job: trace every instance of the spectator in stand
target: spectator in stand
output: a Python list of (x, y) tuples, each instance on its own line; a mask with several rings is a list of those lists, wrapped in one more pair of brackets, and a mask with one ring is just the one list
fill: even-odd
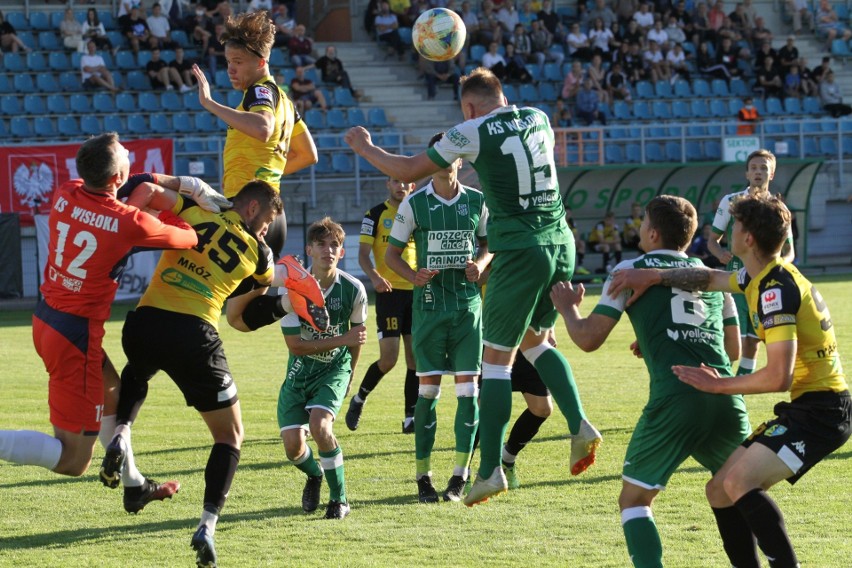
[(765, 56), (763, 62), (763, 66), (756, 71), (756, 83), (753, 91), (763, 93), (764, 98), (773, 97), (781, 98), (783, 94), (784, 83), (782, 78), (775, 65), (773, 56)]
[(215, 76), (220, 66), (227, 66), (227, 61), (225, 55), (225, 45), (219, 40), (225, 31), (225, 25), (220, 22), (215, 24), (213, 34), (209, 41), (206, 53), (206, 58), (208, 65), (211, 74)]
[(75, 16), (74, 11), (70, 8), (66, 8), (63, 19), (60, 23), (60, 34), (63, 44), (66, 48), (83, 52), (84, 50), (82, 32), (82, 26)]
[(590, 79), (592, 88), (598, 93), (599, 98), (602, 103), (606, 104), (610, 103), (609, 93), (606, 88), (606, 71), (603, 67), (602, 57), (595, 53), (589, 66), (586, 71), (586, 76)]
[(572, 126), (572, 115), (570, 110), (563, 98), (559, 97), (556, 101), (554, 110), (551, 119), (551, 123), (553, 127), (566, 128)]
[(654, 82), (662, 80), (666, 81), (670, 81), (672, 76), (670, 66), (663, 54), (656, 40), (650, 39), (648, 49), (644, 54), (644, 59), (646, 64), (652, 81)]
[(757, 19), (758, 17), (756, 9), (753, 4), (752, 0), (743, 0), (742, 4), (745, 15), (747, 19), (748, 24), (750, 27), (756, 25)]
[(131, 10), (134, 8), (141, 8), (141, 0), (119, 0), (119, 7), (116, 16), (117, 18), (121, 18), (130, 14)]
[(738, 126), (737, 127), (737, 135), (749, 136), (754, 134), (756, 124), (760, 119), (759, 113), (753, 103), (753, 98), (749, 96), (743, 99), (743, 105), (737, 113)]
[(107, 35), (103, 25), (99, 20), (98, 14), (96, 8), (88, 8), (86, 16), (86, 20), (82, 25), (81, 33), (85, 44), (89, 41), (94, 41), (98, 50), (108, 49), (114, 54), (118, 51), (118, 47), (114, 47), (111, 41)]
[(612, 63), (609, 71), (606, 76), (605, 82), (605, 86), (611, 101), (618, 100), (623, 100), (627, 102), (631, 102), (631, 95), (626, 74), (623, 71), (622, 65), (618, 60)]
[(686, 33), (679, 22), (676, 14), (671, 14), (668, 19), (668, 25), (663, 30), (667, 36), (670, 48), (677, 44), (682, 44), (686, 41), (687, 37)]
[(624, 68), (629, 80), (634, 87), (638, 81), (649, 79), (649, 71), (647, 63), (641, 50), (640, 44), (633, 42), (630, 46), (630, 53), (625, 57)]
[(183, 28), (187, 34), (200, 49), (201, 53), (207, 54), (210, 41), (213, 36), (214, 27), (211, 18), (208, 16), (206, 8), (201, 4), (196, 4), (185, 17), (183, 23)]
[(420, 72), (424, 75), (427, 88), (427, 96), (428, 100), (433, 100), (437, 93), (437, 84), (442, 83), (452, 85), (453, 91), (453, 100), (457, 101), (459, 98), (459, 92), (460, 72), (454, 60), (452, 59), (446, 61), (436, 62), (420, 57), (419, 62), (419, 66)]
[(391, 11), (397, 18), (400, 27), (411, 27), (414, 22), (410, 19), (411, 1), (409, 0), (389, 0), (389, 7)]
[(593, 22), (593, 27), (589, 32), (589, 37), (591, 46), (595, 53), (609, 59), (613, 43), (615, 39), (613, 32), (604, 22), (601, 18), (596, 18)]
[(151, 45), (159, 47), (162, 49), (172, 49), (175, 45), (171, 38), (170, 31), (171, 30), (169, 20), (162, 12), (162, 7), (159, 2), (152, 4), (152, 14), (146, 20), (147, 25), (151, 35)]
[(531, 29), (531, 25), (533, 21), (537, 21), (537, 12), (532, 9), (532, 4), (529, 0), (525, 0), (521, 5), (521, 8), (518, 12), (519, 23), (523, 24), (527, 29)]
[(698, 44), (696, 55), (696, 67), (700, 73), (715, 78), (721, 78), (729, 81), (731, 77), (726, 66), (718, 63), (716, 58), (710, 51), (709, 47), (710, 43), (705, 41)]
[(537, 15), (539, 20), (543, 22), (545, 26), (554, 36), (556, 43), (564, 43), (566, 37), (566, 33), (561, 21), (560, 16), (554, 12), (551, 0), (542, 0), (541, 9)]
[(497, 13), (491, 0), (484, 0), (482, 4), (482, 9), (479, 15), (479, 29), (478, 42), (484, 45), (488, 45), (493, 41), (499, 44), (503, 44), (503, 29), (497, 17)]
[(725, 67), (725, 73), (726, 78), (739, 77), (742, 72), (738, 66), (738, 51), (733, 47), (733, 43), (730, 37), (722, 37), (721, 44), (716, 53), (716, 63)]
[(156, 46), (156, 40), (152, 38), (149, 28), (138, 7), (133, 7), (128, 15), (121, 16), (119, 19), (119, 27), (130, 45), (131, 49), (134, 53), (138, 53), (140, 47), (151, 48)]
[(96, 53), (96, 46), (95, 42), (90, 40), (87, 44), (87, 53), (81, 57), (80, 63), (82, 86), (87, 89), (95, 89), (102, 87), (114, 92), (119, 90), (116, 86), (110, 72), (107, 68), (103, 57)]
[(847, 42), (852, 36), (852, 31), (843, 24), (839, 19), (832, 5), (826, 0), (820, 0), (819, 5), (816, 11), (816, 28), (818, 33), (826, 36), (829, 51), (834, 39), (839, 37)]
[(819, 96), (823, 109), (830, 113), (832, 117), (837, 118), (848, 115), (852, 112), (852, 108), (849, 104), (844, 104), (839, 86), (835, 83), (833, 71), (828, 70), (819, 86)]
[(804, 92), (798, 65), (793, 63), (788, 69), (784, 78), (784, 96), (787, 97), (800, 98), (804, 96)]
[(471, 8), (471, 4), (469, 0), (464, 0), (461, 5), (461, 9), (459, 14), (466, 27), (466, 36), (464, 49), (469, 51), (470, 44), (481, 44), (479, 36), (479, 15)]
[(628, 24), (625, 32), (623, 38), (624, 43), (633, 44), (637, 44), (641, 47), (644, 47), (646, 40), (645, 32), (640, 28), (638, 23), (634, 20), (631, 20)]
[(609, 30), (614, 22), (618, 20), (614, 11), (607, 5), (606, 0), (595, 0), (593, 8), (587, 12), (587, 21), (592, 22), (598, 19), (602, 21), (604, 28)]
[(532, 83), (534, 80), (532, 76), (526, 68), (525, 58), (515, 51), (515, 47), (512, 43), (508, 43), (505, 47), (506, 75), (507, 80), (511, 82), (518, 82), (524, 84)]
[(151, 50), (151, 58), (146, 65), (146, 73), (154, 89), (164, 89), (168, 91), (174, 90), (176, 85), (182, 94), (193, 89), (186, 85), (177, 70), (161, 59), (161, 55), (160, 48), (156, 47)]
[(737, 3), (734, 11), (727, 15), (730, 20), (732, 28), (739, 34), (744, 37), (749, 37), (750, 27), (743, 3)]
[(516, 27), (520, 22), (519, 14), (516, 8), (514, 0), (507, 0), (497, 12), (497, 19), (500, 24), (505, 36), (512, 34)]
[(567, 223), (574, 237), (576, 252), (576, 263), (574, 273), (576, 275), (586, 275), (590, 273), (583, 265), (586, 249), (586, 243), (583, 239), (573, 219), (573, 213), (572, 208), (566, 205), (565, 208), (566, 213), (565, 215)]
[(831, 71), (831, 56), (824, 56), (822, 60), (820, 65), (814, 67), (812, 71), (813, 79), (817, 84), (821, 84), (826, 74)]
[(575, 109), (575, 114), (578, 120), (583, 121), (587, 127), (597, 120), (601, 125), (606, 125), (606, 117), (600, 110), (600, 104), (599, 91), (593, 90), (591, 80), (587, 75), (583, 80), (582, 85), (576, 96)]
[(523, 57), (526, 61), (537, 62), (537, 60), (533, 55), (533, 50), (531, 40), (526, 29), (522, 24), (519, 23), (515, 25), (509, 38), (508, 42), (514, 45), (515, 53)]
[(766, 57), (771, 57), (776, 66), (776, 71), (780, 67), (778, 55), (775, 49), (772, 48), (770, 42), (765, 42), (760, 45), (754, 57), (754, 68), (757, 70), (763, 67)]
[[(651, 42), (655, 42), (662, 52), (668, 49), (669, 45), (669, 38), (667, 32), (663, 29), (662, 20), (656, 19), (653, 26), (647, 33), (646, 37), (649, 47)], [(664, 53), (660, 55), (664, 57)]]
[(379, 12), (374, 21), (374, 25), (378, 40), (388, 45), (391, 53), (396, 52), (400, 61), (404, 59), (405, 47), (398, 31), (399, 25), (398, 16), (391, 11), (388, 2), (384, 1), (379, 4)]
[(671, 73), (671, 81), (673, 82), (679, 78), (690, 82), (690, 74), (689, 67), (687, 63), (687, 56), (680, 43), (675, 43), (673, 47), (666, 55), (666, 60), (669, 66)]
[(704, 223), (700, 231), (693, 240), (687, 252), (690, 257), (699, 258), (708, 268), (719, 269), (723, 269), (724, 265), (710, 252), (707, 244), (712, 235), (712, 223)]
[(799, 72), (801, 77), (802, 91), (805, 96), (818, 96), (819, 90), (818, 84), (814, 79), (812, 71), (808, 69), (806, 60), (803, 56), (798, 62)]
[(313, 54), (313, 40), (306, 35), (306, 29), (304, 25), (299, 24), (294, 28), (294, 33), (288, 43), (288, 47), (290, 59), (294, 66), (299, 67), (309, 66), (314, 64), (316, 60)]
[(717, 30), (717, 36), (719, 44), (724, 38), (729, 38), (732, 43), (732, 47), (737, 48), (738, 58), (748, 60), (751, 56), (750, 49), (744, 44), (739, 43), (744, 39), (740, 33), (733, 28), (729, 17), (725, 16), (722, 27)]
[(169, 63), (169, 66), (177, 72), (186, 87), (195, 88), (197, 85), (197, 81), (192, 71), (193, 61), (185, 58), (184, 48), (179, 45), (175, 49), (175, 59)]
[(488, 46), (488, 51), (482, 56), (482, 66), (491, 70), (494, 74), (500, 78), (501, 82), (507, 80), (507, 63), (503, 56), (498, 52), (499, 44), (495, 41), (491, 41)]
[(532, 47), (533, 56), (539, 67), (540, 74), (543, 74), (545, 62), (553, 62), (560, 70), (566, 56), (560, 45), (557, 50), (552, 50), (554, 38), (541, 21), (537, 20), (533, 20), (530, 25), (530, 29), (529, 36)]
[(786, 44), (778, 50), (777, 56), (777, 60), (782, 69), (788, 70), (793, 65), (798, 65), (800, 56), (797, 48), (795, 45), (795, 35), (791, 35), (787, 37)]
[(707, 41), (715, 42), (716, 35), (714, 30), (710, 27), (709, 20), (709, 16), (707, 6), (703, 1), (696, 5), (696, 10), (692, 17), (692, 41), (695, 46)]
[(6, 21), (2, 11), (0, 11), (0, 48), (3, 51), (10, 51), (16, 54), (21, 49), (28, 53), (32, 49), (29, 47), (19, 38), (13, 25)]
[(585, 74), (580, 61), (574, 59), (571, 69), (564, 79), (561, 96), (564, 100), (569, 101), (574, 100), (579, 91)]
[(758, 16), (753, 27), (752, 27), (750, 36), (747, 35), (750, 39), (751, 44), (755, 49), (763, 43), (767, 41), (771, 43), (774, 37), (771, 31), (765, 26), (765, 21), (762, 17)]
[(272, 0), (252, 0), (248, 3), (247, 10), (249, 12), (253, 12), (263, 10), (271, 12), (273, 9)]
[[(282, 3), (274, 6), (272, 13), (273, 22), (276, 27), (274, 45), (276, 47), (286, 47), (294, 33), (297, 24), (294, 18), (289, 14), (287, 5)], [(371, 27), (374, 19), (370, 18)]]
[(610, 30), (612, 33), (612, 39), (610, 43), (611, 51), (610, 49), (611, 57), (615, 57), (615, 53), (619, 50), (621, 46), (624, 41), (624, 35), (622, 31), (621, 25), (616, 21), (611, 25)]
[(626, 28), (629, 22), (633, 21), (634, 14), (639, 11), (639, 4), (638, 0), (614, 0), (613, 9), (619, 23), (622, 27)]
[(311, 109), (314, 105), (318, 105), (322, 111), (326, 111), (328, 107), (324, 94), (322, 92), (309, 77), (305, 77), (305, 67), (300, 66), (295, 68), (295, 75), (290, 83), (290, 96), (300, 114), (304, 115), (306, 111)]
[(643, 2), (639, 6), (639, 11), (634, 14), (633, 19), (638, 25), (643, 34), (647, 34), (653, 27), (654, 23), (654, 15), (647, 3)]
[(717, 31), (723, 26), (726, 15), (724, 9), (724, 4), (722, 0), (716, 0), (716, 2), (707, 14), (708, 26), (710, 30)]
[(594, 271), (597, 273), (608, 273), (612, 267), (610, 264), (610, 254), (614, 253), (617, 265), (621, 261), (622, 255), (622, 248), (620, 234), (615, 215), (613, 211), (607, 211), (603, 221), (597, 224), (589, 234), (587, 240), (588, 245), (594, 250), (603, 254), (602, 267)]
[(644, 216), (644, 208), (639, 202), (634, 202), (631, 206), (631, 216), (625, 220), (621, 236), (622, 242), (622, 247), (630, 249), (638, 249), (640, 240), (640, 229)]
[(340, 86), (350, 91), (353, 97), (357, 99), (361, 97), (361, 93), (353, 88), (348, 73), (344, 68), (342, 61), (337, 56), (336, 46), (330, 45), (326, 47), (325, 55), (316, 60), (315, 67), (321, 71), (321, 78), (324, 83), (329, 83)]
[(573, 59), (578, 59), (585, 62), (590, 61), (593, 54), (590, 41), (587, 35), (581, 29), (579, 23), (572, 23), (570, 31), (566, 39), (568, 55)]
[(674, 17), (678, 27), (684, 32), (684, 40), (679, 43), (682, 43), (692, 36), (694, 31), (693, 21), (693, 17), (686, 9), (686, 4), (684, 0), (680, 0), (676, 4), (670, 15)]
[(815, 30), (813, 13), (810, 10), (810, 4), (809, 0), (786, 0), (787, 9), (792, 17), (793, 23), (793, 32), (798, 35), (802, 29), (802, 24), (806, 25), (809, 30)]

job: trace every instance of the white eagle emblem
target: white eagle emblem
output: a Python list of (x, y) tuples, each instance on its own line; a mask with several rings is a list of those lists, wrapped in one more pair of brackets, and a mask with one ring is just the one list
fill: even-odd
[(35, 201), (46, 202), (48, 197), (54, 189), (54, 174), (51, 168), (45, 162), (31, 162), (29, 166), (22, 164), (16, 169), (13, 175), (13, 186), (15, 191), (20, 197), (20, 203), (26, 207), (31, 208), (35, 206)]

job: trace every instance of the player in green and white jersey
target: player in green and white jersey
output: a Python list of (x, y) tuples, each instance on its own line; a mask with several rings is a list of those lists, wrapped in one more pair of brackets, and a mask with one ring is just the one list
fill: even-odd
[[(763, 149), (752, 152), (748, 157), (746, 163), (746, 178), (749, 185), (742, 191), (725, 195), (720, 202), (712, 224), (713, 238), (708, 240), (708, 251), (725, 264), (728, 271), (737, 271), (743, 267), (743, 261), (721, 245), (722, 238), (727, 236), (727, 242), (731, 243), (731, 233), (734, 221), (731, 215), (731, 205), (739, 198), (749, 195), (769, 195), (769, 184), (774, 178), (776, 166), (776, 158), (770, 151)], [(737, 306), (742, 346), (737, 375), (753, 373), (760, 342), (749, 317), (745, 296), (736, 293), (734, 300)], [(782, 251), (782, 257), (791, 263), (795, 256), (791, 231), (788, 237), (788, 241)]]
[[(294, 313), (288, 313), (280, 322), (290, 356), (286, 377), (279, 394), (277, 414), (280, 431), (288, 459), (308, 477), (303, 493), (302, 506), (307, 513), (318, 507), (323, 477), (328, 481), (330, 495), (325, 518), (341, 519), (349, 514), (350, 508), (346, 497), (342, 451), (332, 429), (358, 361), (361, 349), (366, 340), (367, 298), (363, 283), (336, 267), (343, 256), (344, 231), (340, 225), (326, 217), (308, 227), (306, 253), (312, 259), (311, 273), (317, 280), (323, 292), (329, 316), (329, 327), (321, 333)], [(317, 444), (320, 460), (318, 465), (306, 441), (305, 431), (308, 427)]]
[[(704, 393), (679, 380), (672, 370), (672, 365), (711, 366), (724, 376), (731, 376), (729, 352), (734, 358), (740, 348), (735, 308), (730, 295), (708, 292), (690, 292), (676, 288), (654, 286), (640, 300), (627, 308), (628, 292), (612, 298), (608, 295), (609, 277), (598, 304), (587, 318), (581, 318), (579, 308), (584, 295), (582, 283), (575, 290), (569, 281), (558, 284), (552, 290), (554, 304), (565, 319), (571, 339), (584, 351), (594, 351), (602, 345), (625, 311), (638, 338), (633, 351), (644, 359), (650, 376), (650, 396), (629, 442), (622, 472), (623, 482), (619, 503), (622, 524), (629, 554), (634, 566), (643, 568), (662, 567), (662, 545), (650, 507), (679, 465), (691, 456), (714, 475), (751, 431), (743, 399), (739, 394), (722, 396)], [(701, 266), (701, 261), (684, 254), (698, 223), (695, 209), (686, 199), (673, 196), (657, 196), (649, 202), (639, 230), (640, 248), (645, 254), (617, 265), (615, 269), (654, 267), (662, 269)]]
[(470, 507), (508, 489), (500, 463), (503, 440), (511, 415), (511, 365), (519, 348), (539, 372), (568, 423), (572, 435), (570, 464), (572, 474), (579, 474), (594, 462), (596, 450), (601, 441), (600, 433), (586, 420), (569, 363), (547, 340), (546, 330), (554, 326), (557, 316), (547, 292), (555, 282), (570, 280), (574, 270), (575, 244), (566, 220), (554, 163), (554, 136), (546, 114), (535, 108), (508, 105), (499, 80), (489, 69), (479, 68), (462, 78), (461, 105), (465, 121), (449, 130), (435, 146), (415, 156), (392, 155), (373, 145), (368, 132), (360, 127), (351, 128), (344, 137), (353, 150), (386, 174), (405, 181), (415, 181), (447, 167), (460, 157), (469, 161), (477, 173), (489, 208), (488, 248), (495, 253), (483, 315), (484, 339), (480, 428), (481, 461), (477, 477), (464, 502)]
[[(438, 495), (432, 484), (431, 455), (435, 439), (437, 420), (436, 409), (442, 375), (453, 374), (458, 402), (455, 419), (455, 466), (444, 495), (445, 500), (460, 501), (469, 472), (469, 466), (478, 422), (477, 379), (480, 372), (482, 349), (481, 302), (477, 282), (491, 258), (485, 238), (488, 215), (483, 194), (474, 188), (464, 186), (457, 180), (460, 158), (435, 174), (429, 183), (403, 200), (398, 209), (390, 235), (385, 261), (389, 267), (414, 285), (412, 338), (416, 369), (419, 380), (419, 394), (415, 408), (415, 445), (418, 497), (421, 502), (438, 502)], [(412, 235), (416, 252), (416, 271), (402, 257)], [(431, 148), (445, 133), (438, 133), (428, 143)]]

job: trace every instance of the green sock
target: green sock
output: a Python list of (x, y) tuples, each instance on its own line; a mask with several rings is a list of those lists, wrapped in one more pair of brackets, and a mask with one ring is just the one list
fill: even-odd
[[(436, 435), (437, 423), (437, 412), (436, 414), (437, 399), (430, 399), (419, 396), (415, 406), (415, 455), (417, 462), (417, 475), (429, 473), (429, 461), (434, 444)], [(425, 464), (421, 463), (425, 460)]]
[(295, 461), (291, 462), (301, 471), (310, 476), (316, 477), (322, 475), (322, 471), (318, 463), (314, 458), (310, 446), (306, 446), (306, 451), (302, 456)]
[[(635, 517), (628, 521), (623, 523), (623, 528), (631, 561), (636, 568), (662, 568), (662, 545), (654, 519), (648, 510), (648, 516)], [(644, 507), (636, 507), (635, 509), (644, 509)], [(622, 515), (626, 512), (632, 510), (628, 508)]]
[(550, 391), (560, 410), (567, 420), (569, 429), (572, 434), (576, 434), (579, 430), (581, 420), (586, 418), (583, 410), (578, 391), (570, 364), (557, 349), (546, 349), (535, 361), (534, 365), (542, 380)]
[(473, 449), (473, 444), (478, 423), (479, 417), (479, 410), (476, 398), (474, 397), (462, 396), (464, 397), (457, 397), (457, 407), (454, 426), (455, 440), (456, 460), (454, 472), (466, 470), (470, 461)]
[(337, 446), (334, 450), (327, 452), (319, 451), (320, 459), (330, 491), (330, 499), (342, 502), (346, 502), (344, 473), (343, 456), (341, 447)]
[(500, 464), (503, 441), (511, 417), (512, 395), (510, 380), (495, 379), (483, 376), (479, 405), (482, 410), (480, 414), (480, 457), (479, 474), (484, 478), (488, 478)]

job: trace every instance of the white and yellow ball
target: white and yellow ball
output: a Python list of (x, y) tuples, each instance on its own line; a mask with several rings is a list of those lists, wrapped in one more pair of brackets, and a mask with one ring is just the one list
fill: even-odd
[(415, 49), (425, 58), (434, 61), (445, 61), (456, 57), (463, 47), (466, 39), (466, 28), (463, 21), (459, 15), (453, 11), (443, 8), (433, 8), (422, 13), (417, 19), (412, 30), (412, 39)]

